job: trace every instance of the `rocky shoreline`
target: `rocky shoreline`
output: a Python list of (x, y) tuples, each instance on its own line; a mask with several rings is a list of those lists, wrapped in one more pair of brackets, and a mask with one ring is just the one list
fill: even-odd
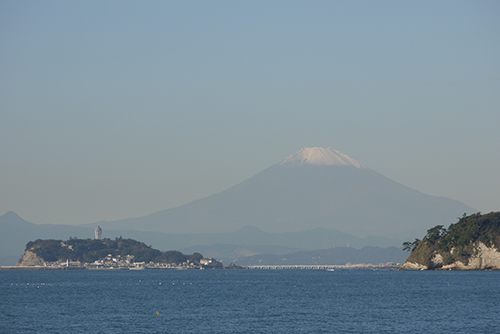
[(411, 261), (411, 256), (400, 269), (402, 270), (429, 270), (429, 266), (433, 270), (500, 270), (500, 252), (494, 247), (488, 247), (480, 241), (477, 246), (477, 251), (475, 255), (470, 258), (467, 265), (460, 261), (456, 261), (450, 264), (444, 265), (443, 262), (443, 256), (438, 252), (434, 252), (430, 261), (430, 266)]

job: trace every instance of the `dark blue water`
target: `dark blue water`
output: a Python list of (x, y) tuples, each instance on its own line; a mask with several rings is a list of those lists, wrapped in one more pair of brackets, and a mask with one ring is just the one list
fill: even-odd
[(7, 333), (415, 333), (500, 333), (500, 272), (413, 271), (369, 270), (337, 270), (333, 272), (318, 270), (144, 270), (136, 271), (0, 271), (0, 333)]

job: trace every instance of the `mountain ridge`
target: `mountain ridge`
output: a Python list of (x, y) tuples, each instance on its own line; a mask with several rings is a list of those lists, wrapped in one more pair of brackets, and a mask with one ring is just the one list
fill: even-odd
[[(369, 236), (400, 240), (407, 240), (423, 234), (429, 226), (449, 223), (465, 212), (475, 212), (476, 210), (460, 202), (446, 198), (427, 195), (392, 180), (373, 170), (369, 169), (350, 157), (330, 148), (304, 148), (242, 182), (221, 192), (171, 209), (159, 211), (146, 216), (113, 221), (69, 226), (23, 227), (18, 226), (16, 231), (10, 224), (0, 224), (0, 233), (6, 236), (22, 229), (26, 235), (49, 233), (56, 234), (53, 238), (65, 238), (60, 234), (77, 232), (91, 237), (93, 228), (98, 224), (109, 234), (125, 235), (142, 240), (178, 242), (182, 240), (191, 245), (207, 245), (221, 243), (218, 239), (222, 234), (234, 239), (237, 234), (230, 234), (246, 226), (251, 225), (269, 234), (260, 236), (271, 241), (269, 247), (284, 237), (278, 233), (296, 233), (282, 246), (299, 249), (308, 235), (304, 231), (321, 228), (332, 231), (331, 237), (345, 245), (353, 236), (358, 239)], [(246, 233), (245, 238), (236, 237), (242, 245), (248, 244), (252, 233)], [(310, 240), (318, 246), (323, 235), (314, 235)], [(0, 255), (2, 249), (13, 240), (6, 240), (5, 244), (0, 243)], [(9, 213), (9, 218), (18, 219), (13, 214)], [(330, 244), (324, 248), (334, 246)], [(42, 235), (34, 237), (47, 237)]]
[(404, 262), (406, 258), (406, 254), (399, 248), (393, 247), (384, 248), (369, 246), (359, 249), (348, 247), (334, 247), (326, 249), (320, 249), (312, 251), (301, 251), (279, 255), (275, 254), (259, 254), (237, 258), (233, 262), (238, 265), (244, 266), (259, 265), (345, 265), (349, 263), (378, 265), (390, 262), (399, 264)]
[(361, 169), (349, 166), (311, 165), (282, 165), (276, 164), (248, 179), (222, 192), (170, 209), (157, 212), (147, 216), (103, 223), (108, 229), (126, 228), (182, 234), (192, 232), (218, 233), (236, 230), (244, 225), (253, 225), (269, 232), (299, 231), (308, 228), (321, 227), (335, 229), (362, 237), (370, 234), (401, 239), (406, 239), (416, 234), (420, 235), (430, 224), (451, 221), (464, 212), (472, 212), (476, 210), (458, 201), (424, 194), (389, 179), (370, 169)]
[[(396, 240), (380, 237), (373, 237), (359, 238), (352, 235), (348, 235), (335, 230), (315, 229), (292, 233), (269, 233), (252, 226), (245, 226), (236, 231), (218, 234), (209, 233), (199, 234), (175, 234), (119, 229), (115, 230), (103, 229), (103, 236), (109, 238), (122, 237), (141, 240), (163, 251), (170, 249), (176, 249), (185, 252), (196, 252), (200, 250), (209, 257), (220, 259), (226, 264), (236, 258), (246, 254), (259, 254), (272, 252), (276, 254), (282, 254), (302, 250), (313, 250), (317, 248), (328, 248), (334, 246), (345, 246), (349, 241), (352, 247), (363, 247), (368, 245), (383, 247), (401, 245), (402, 240)], [(14, 265), (22, 253), (26, 243), (32, 240), (41, 239), (66, 239), (73, 237), (94, 238), (94, 228), (102, 222), (82, 226), (42, 224), (35, 224), (27, 221), (15, 214), (11, 214), (0, 216), (0, 265)]]

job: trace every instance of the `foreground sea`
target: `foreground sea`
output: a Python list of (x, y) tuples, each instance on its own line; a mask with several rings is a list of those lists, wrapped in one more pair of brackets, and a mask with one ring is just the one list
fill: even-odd
[(151, 270), (129, 271), (118, 270), (26, 271), (0, 271), (0, 333), (6, 333), (500, 333), (500, 271), (407, 271), (385, 270), (277, 270)]

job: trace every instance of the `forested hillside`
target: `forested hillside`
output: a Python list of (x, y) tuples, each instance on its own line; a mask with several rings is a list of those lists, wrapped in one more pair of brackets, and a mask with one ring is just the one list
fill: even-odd
[(115, 240), (109, 239), (97, 240), (71, 238), (67, 241), (48, 239), (50, 240), (39, 240), (28, 242), (26, 246), (26, 251), (31, 251), (46, 261), (64, 261), (68, 259), (72, 261), (91, 262), (105, 258), (109, 253), (114, 257), (131, 255), (134, 256), (134, 261), (141, 262), (176, 263), (176, 264), (189, 261), (199, 264), (200, 259), (204, 257), (198, 253), (191, 255), (185, 255), (177, 251), (172, 251), (162, 252), (151, 247), (142, 242), (131, 239), (116, 238)]
[[(478, 213), (468, 216), (465, 213), (456, 224), (451, 224), (448, 228), (444, 228), (443, 225), (438, 225), (428, 230), (426, 236), (421, 240), (417, 239), (413, 242), (405, 242), (403, 245), (405, 250), (413, 251), (408, 258), (407, 262), (415, 263), (426, 266), (430, 269), (449, 265), (458, 262), (467, 265), (471, 259), (478, 256), (479, 247), (482, 243), (488, 248), (498, 251), (500, 251), (500, 212), (492, 212), (487, 214), (482, 215)], [(438, 262), (432, 260), (438, 255), (442, 257)]]

